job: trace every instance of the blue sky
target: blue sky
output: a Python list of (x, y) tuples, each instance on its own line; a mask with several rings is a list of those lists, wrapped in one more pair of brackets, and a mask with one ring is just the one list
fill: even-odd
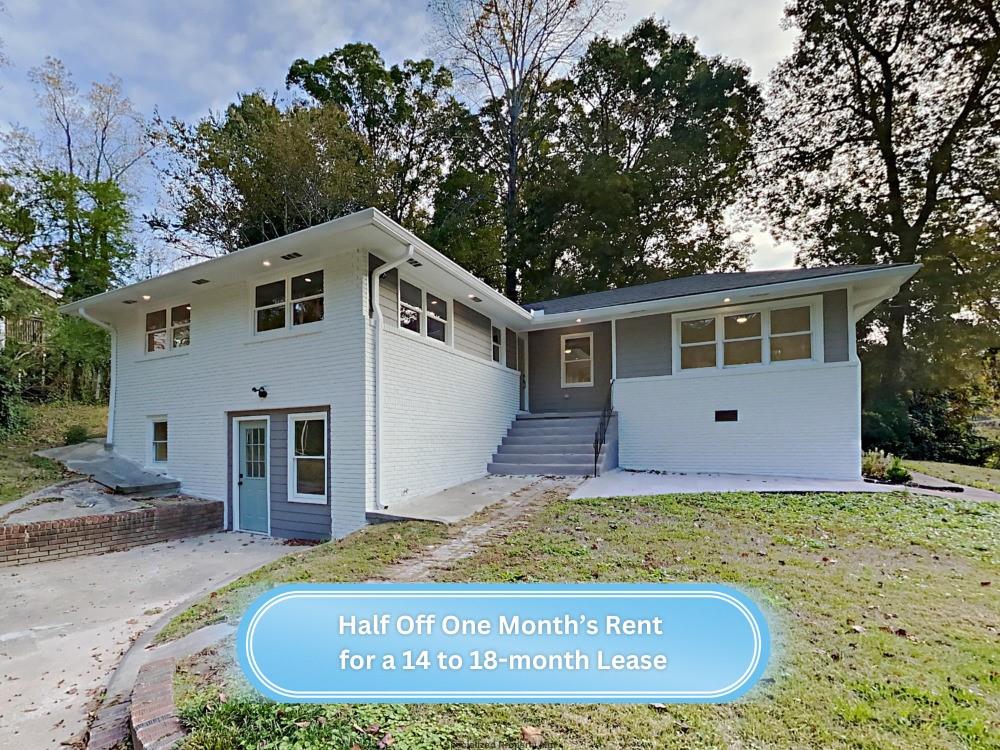
[[(0, 127), (13, 122), (37, 130), (38, 124), (34, 95), (27, 79), (27, 72), (50, 55), (61, 58), (82, 88), (113, 73), (122, 79), (125, 91), (140, 111), (149, 116), (156, 107), (162, 114), (192, 120), (229, 103), (237, 92), (258, 88), (283, 92), (285, 71), (296, 57), (313, 58), (347, 42), (363, 40), (374, 43), (389, 62), (428, 55), (432, 28), (425, 0), (369, 0), (362, 2), (295, 0), (176, 0), (170, 3), (117, 0), (90, 3), (83, 0), (0, 0), (7, 8), (0, 15), (0, 37), (11, 66), (0, 69)], [(667, 21), (676, 30), (696, 36), (703, 52), (741, 58), (750, 64), (756, 79), (763, 80), (776, 62), (790, 51), (793, 35), (780, 27), (782, 0), (621, 0), (617, 30), (623, 30), (642, 17), (654, 15)], [(755, 269), (791, 266), (792, 248), (777, 246), (764, 232), (756, 233)]]

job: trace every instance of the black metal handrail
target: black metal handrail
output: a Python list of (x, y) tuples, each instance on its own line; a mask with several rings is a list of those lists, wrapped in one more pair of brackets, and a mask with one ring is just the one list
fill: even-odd
[(594, 477), (599, 476), (599, 471), (598, 467), (600, 456), (600, 452), (605, 444), (608, 426), (613, 412), (613, 391), (614, 379), (611, 379), (608, 392), (597, 429), (594, 438)]

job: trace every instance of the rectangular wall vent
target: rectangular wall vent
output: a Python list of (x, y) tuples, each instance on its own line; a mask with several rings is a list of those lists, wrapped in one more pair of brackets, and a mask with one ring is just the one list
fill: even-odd
[(302, 254), (297, 252), (291, 252), (280, 256), (286, 260), (291, 260), (302, 257)]
[(715, 422), (734, 422), (738, 421), (738, 410), (717, 410), (715, 413)]
[(128, 300), (123, 300), (123, 304), (129, 304), (127, 305), (136, 304), (138, 300), (132, 299), (126, 299)]
[(407, 260), (407, 263), (414, 267), (421, 267), (422, 263), (412, 258), (411, 258)]
[(192, 283), (197, 285), (201, 285), (205, 284), (210, 283), (210, 280), (202, 278), (198, 278), (200, 279), (193, 280)]

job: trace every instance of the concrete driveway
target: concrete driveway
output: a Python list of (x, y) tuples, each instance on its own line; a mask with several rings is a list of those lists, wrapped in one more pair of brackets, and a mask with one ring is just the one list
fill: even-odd
[(136, 637), (173, 607), (206, 593), (231, 579), (296, 549), (268, 538), (241, 533), (218, 533), (130, 549), (125, 551), (0, 569), (0, 747), (53, 748), (79, 735), (86, 727), (87, 715), (125, 651)]

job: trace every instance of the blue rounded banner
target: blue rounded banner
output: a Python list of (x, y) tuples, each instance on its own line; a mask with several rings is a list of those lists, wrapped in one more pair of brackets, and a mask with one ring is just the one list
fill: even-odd
[(281, 702), (352, 703), (542, 703), (729, 702), (745, 694), (762, 675), (770, 651), (766, 621), (753, 601), (731, 586), (694, 584), (303, 584), (278, 587), (257, 599), (242, 618), (237, 635), (237, 658), (247, 678), (263, 695)]

